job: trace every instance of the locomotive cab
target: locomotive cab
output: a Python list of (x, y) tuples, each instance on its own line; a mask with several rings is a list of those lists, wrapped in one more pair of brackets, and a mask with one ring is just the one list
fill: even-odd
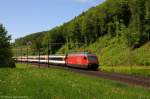
[(86, 56), (88, 57), (88, 68), (91, 69), (97, 69), (99, 65), (98, 59), (96, 55), (90, 55)]

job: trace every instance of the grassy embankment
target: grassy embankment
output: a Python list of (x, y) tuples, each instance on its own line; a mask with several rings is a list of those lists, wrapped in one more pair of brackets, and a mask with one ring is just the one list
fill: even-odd
[(102, 66), (102, 68), (101, 66), (99, 70), (107, 72), (112, 72), (121, 73), (133, 75), (137, 76), (141, 76), (150, 77), (150, 67), (142, 66), (119, 66), (115, 67), (109, 66)]
[(57, 99), (64, 99), (68, 98), (75, 99), (122, 99), (148, 99), (150, 98), (149, 89), (145, 89), (141, 87), (136, 87), (130, 86), (113, 81), (101, 79), (100, 78), (92, 77), (84, 75), (80, 75), (75, 73), (69, 72), (62, 70), (53, 69), (41, 68), (42, 69), (26, 67), (26, 65), (22, 65), (18, 64), (16, 69), (2, 68), (0, 70), (0, 98), (2, 98), (5, 96), (25, 96), (25, 98), (33, 99), (37, 98), (42, 99), (56, 98)]

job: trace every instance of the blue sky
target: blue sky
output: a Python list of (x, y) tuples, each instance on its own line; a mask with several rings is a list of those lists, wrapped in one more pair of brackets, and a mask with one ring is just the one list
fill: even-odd
[(46, 30), (49, 30), (54, 27), (62, 24), (65, 22), (67, 22), (84, 11), (88, 10), (90, 7), (95, 6), (105, 1), (106, 0), (0, 0), (0, 23), (4, 25), (6, 28), (9, 34), (11, 34), (13, 40), (19, 37), (21, 37), (29, 34)]

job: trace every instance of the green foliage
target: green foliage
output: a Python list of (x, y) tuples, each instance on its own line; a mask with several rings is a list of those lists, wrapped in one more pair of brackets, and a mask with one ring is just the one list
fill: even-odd
[(145, 17), (146, 19), (150, 19), (150, 8), (149, 4), (150, 6), (150, 1), (148, 0), (146, 0), (145, 6), (146, 10), (145, 9), (146, 16)]
[[(70, 21), (60, 26), (54, 28), (49, 31), (33, 34), (20, 39), (17, 39), (15, 43), (17, 45), (26, 45), (27, 40), (32, 42), (31, 48), (36, 49), (37, 49), (39, 45), (44, 49), (45, 49), (45, 54), (49, 43), (51, 46), (51, 51), (53, 54), (58, 52), (61, 53), (65, 52), (69, 50), (77, 50), (79, 49), (84, 50), (83, 46), (85, 47), (86, 45), (86, 50), (90, 50), (88, 46), (95, 46), (90, 49), (92, 49), (107, 46), (109, 46), (108, 51), (105, 52), (107, 53), (98, 53), (102, 56), (101, 60), (105, 60), (109, 58), (108, 56), (109, 56), (113, 53), (117, 54), (113, 56), (112, 56), (114, 60), (112, 62), (113, 64), (118, 65), (123, 64), (127, 61), (128, 57), (122, 57), (123, 53), (116, 53), (118, 51), (122, 50), (123, 47), (127, 49), (124, 53), (128, 53), (128, 49), (129, 50), (133, 51), (141, 47), (145, 44), (150, 41), (150, 8), (149, 3), (150, 5), (150, 0), (106, 0), (105, 2), (95, 7), (90, 8), (88, 11), (84, 12)], [(54, 45), (54, 43), (63, 43), (59, 45)], [(78, 46), (74, 43), (79, 43), (82, 45)], [(117, 58), (121, 58), (123, 60), (122, 61), (117, 60)], [(121, 46), (120, 48), (116, 48), (119, 46)], [(109, 51), (109, 50), (113, 52), (109, 52)], [(107, 38), (105, 37), (108, 36)]]
[(11, 38), (8, 34), (7, 36), (7, 32), (1, 23), (0, 25), (0, 64), (1, 66), (0, 67), (15, 67), (14, 62), (12, 58), (12, 54), (10, 44), (10, 40)]
[(43, 33), (47, 33), (47, 31), (43, 31), (43, 32), (34, 33), (21, 38), (16, 39), (15, 41), (15, 45), (13, 45), (17, 47), (20, 46), (26, 46), (28, 42), (31, 42), (33, 44), (40, 39), (42, 39), (45, 34)]
[(57, 50), (64, 44), (65, 40), (64, 35), (59, 31), (62, 31), (61, 28), (56, 27), (56, 28), (53, 29), (47, 33), (44, 37), (43, 43), (42, 41), (41, 41), (43, 45), (42, 44), (43, 48), (47, 49), (45, 48), (48, 48), (49, 45), (50, 49), (54, 49), (52, 50), (51, 51), (52, 55), (54, 52), (55, 54)]
[[(141, 0), (107, 0), (102, 4), (95, 7), (93, 7), (87, 11), (76, 17), (70, 21), (58, 27), (56, 27), (46, 33), (48, 31), (44, 32), (38, 33), (27, 36), (25, 38), (21, 38), (16, 40), (16, 45), (25, 45), (27, 41), (31, 41), (34, 43), (38, 43), (36, 42), (40, 40), (38, 38), (44, 38), (41, 42), (42, 42), (42, 46), (47, 46), (48, 44), (47, 43), (49, 42), (54, 43), (58, 42), (60, 43), (64, 43), (68, 41), (71, 42), (76, 43), (74, 42), (82, 43), (86, 43), (87, 45), (96, 41), (98, 39), (97, 38), (101, 37), (106, 34), (110, 34), (111, 36), (112, 37), (121, 35), (117, 33), (121, 30), (121, 25), (123, 24), (130, 32), (129, 31), (127, 35), (126, 33), (127, 38), (131, 38), (126, 40), (131, 43), (130, 44), (131, 47), (138, 47), (140, 46), (147, 41), (150, 32), (149, 23), (149, 1)], [(56, 46), (56, 50), (53, 46), (53, 52), (56, 52), (61, 46), (57, 47)], [(33, 41), (33, 38), (37, 38), (36, 40)], [(33, 44), (33, 46), (35, 45), (37, 44)]]

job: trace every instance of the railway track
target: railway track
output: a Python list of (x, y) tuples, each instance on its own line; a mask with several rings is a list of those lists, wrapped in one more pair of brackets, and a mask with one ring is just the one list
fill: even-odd
[[(54, 68), (67, 70), (69, 71), (78, 73), (88, 75), (97, 77), (107, 79), (118, 81), (122, 83), (123, 83), (134, 86), (140, 86), (150, 89), (150, 77), (136, 76), (125, 74), (118, 73), (114, 73), (99, 71), (93, 71), (80, 69), (74, 68), (70, 68), (63, 66), (55, 66), (53, 65), (49, 67)], [(41, 68), (48, 67), (47, 64), (40, 64), (40, 65)], [(39, 66), (37, 63), (32, 63), (32, 65), (37, 66)]]

